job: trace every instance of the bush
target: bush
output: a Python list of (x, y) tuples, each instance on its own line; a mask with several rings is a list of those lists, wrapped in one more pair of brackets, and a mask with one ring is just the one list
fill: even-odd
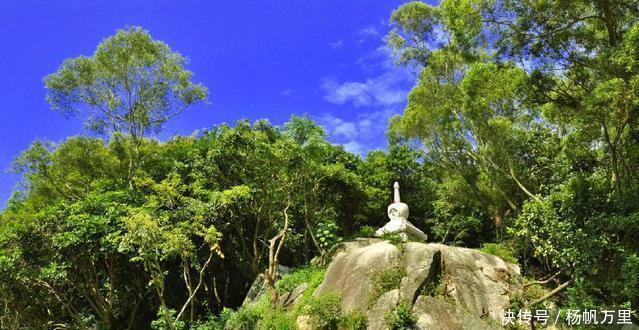
[(339, 227), (333, 222), (323, 222), (318, 224), (318, 228), (316, 232), (316, 237), (319, 242), (318, 244), (323, 251), (325, 251), (329, 249), (333, 246), (341, 242), (342, 238), (338, 236), (337, 231), (338, 233)]
[(513, 249), (508, 246), (502, 244), (496, 243), (484, 243), (479, 251), (497, 256), (501, 258), (505, 261), (513, 263), (517, 263), (518, 261), (516, 257), (516, 253)]
[[(307, 283), (308, 287), (299, 299), (298, 303), (292, 311), (288, 311), (280, 306), (273, 306), (270, 302), (270, 298), (268, 294), (261, 296), (257, 301), (241, 307), (235, 311), (228, 309), (223, 310), (216, 323), (220, 325), (220, 329), (225, 328), (236, 330), (261, 329), (276, 329), (280, 330), (296, 329), (296, 321), (298, 316), (304, 314), (311, 316), (318, 322), (313, 324), (314, 328), (328, 329), (335, 329), (341, 320), (341, 313), (338, 295), (328, 296), (312, 297), (312, 294), (323, 280), (325, 270), (318, 268), (307, 266), (295, 270), (291, 273), (286, 275), (276, 283), (276, 288), (280, 293), (290, 291), (303, 283)], [(214, 325), (206, 329), (218, 329)]]
[[(160, 308), (157, 313), (157, 318), (151, 322), (151, 329), (169, 329), (174, 328), (178, 330), (185, 329), (185, 324), (181, 321), (174, 321), (175, 315), (176, 317), (177, 312), (173, 309)], [(172, 323), (173, 327), (170, 327)]]
[(327, 293), (311, 299), (305, 308), (305, 314), (311, 317), (311, 322), (314, 329), (337, 329), (342, 318), (341, 309), (341, 300), (338, 294), (334, 293)]
[(386, 324), (390, 330), (397, 330), (410, 329), (414, 328), (417, 322), (417, 318), (412, 311), (412, 307), (409, 303), (405, 302), (400, 302), (397, 307), (393, 312), (386, 316)]
[(421, 295), (428, 295), (433, 297), (438, 296), (446, 296), (446, 284), (442, 277), (442, 271), (439, 266), (438, 266), (432, 279), (426, 283), (422, 289)]
[(260, 300), (241, 307), (236, 311), (230, 314), (226, 323), (227, 327), (234, 330), (252, 330), (256, 328), (259, 322), (265, 314), (269, 312), (269, 301), (270, 297), (268, 295), (264, 295)]
[(401, 267), (396, 266), (394, 267), (382, 270), (373, 274), (371, 278), (372, 284), (372, 288), (371, 293), (369, 297), (369, 304), (373, 304), (383, 293), (399, 288), (402, 278), (406, 276), (405, 270)]
[(297, 329), (296, 324), (296, 319), (292, 313), (289, 313), (281, 307), (277, 306), (276, 308), (266, 310), (262, 316), (262, 318), (257, 325), (257, 329), (268, 329), (289, 330), (293, 330)]
[(360, 227), (356, 235), (356, 237), (359, 237), (370, 238), (374, 236), (376, 230), (374, 227), (366, 225)]
[(279, 293), (288, 292), (292, 291), (302, 283), (308, 283), (311, 287), (311, 282), (319, 284), (323, 279), (324, 274), (324, 270), (316, 267), (306, 266), (308, 267), (302, 267), (295, 270), (291, 273), (283, 276), (276, 284), (276, 288)]
[(230, 312), (232, 312), (232, 310), (225, 308), (220, 314), (217, 318), (213, 315), (209, 315), (208, 319), (201, 321), (197, 322), (188, 329), (192, 330), (224, 330), (224, 325)]
[(403, 237), (400, 233), (392, 232), (386, 232), (380, 237), (384, 240), (386, 240), (397, 247), (402, 253), (405, 251), (405, 247), (406, 243)]
[(340, 329), (349, 330), (363, 330), (367, 329), (368, 322), (367, 318), (365, 314), (358, 310), (354, 310), (343, 317), (340, 323)]
[(544, 296), (550, 291), (539, 284), (533, 284), (524, 288), (523, 293), (523, 298), (528, 302), (532, 302)]

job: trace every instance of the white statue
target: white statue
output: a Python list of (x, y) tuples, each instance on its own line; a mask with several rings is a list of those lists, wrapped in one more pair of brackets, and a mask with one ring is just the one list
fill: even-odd
[(397, 233), (406, 241), (410, 237), (419, 240), (426, 241), (428, 236), (407, 220), (409, 215), (409, 209), (407, 204), (401, 202), (398, 182), (394, 182), (394, 202), (388, 206), (388, 216), (390, 221), (381, 228), (376, 231), (375, 236), (381, 236), (386, 233)]

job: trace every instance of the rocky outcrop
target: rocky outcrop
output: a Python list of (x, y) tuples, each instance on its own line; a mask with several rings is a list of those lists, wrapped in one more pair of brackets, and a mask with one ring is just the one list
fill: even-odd
[(441, 299), (429, 296), (421, 295), (417, 300), (413, 306), (413, 312), (417, 317), (417, 328), (421, 330), (424, 329), (446, 329), (450, 330), (473, 329), (481, 330), (495, 328), (494, 323), (489, 323), (486, 319), (477, 317), (461, 307)]
[[(409, 242), (396, 245), (381, 239), (358, 239), (344, 244), (335, 250), (322, 282), (312, 294), (317, 297), (324, 294), (337, 293), (340, 297), (341, 309), (344, 315), (355, 311), (360, 312), (368, 318), (368, 329), (386, 329), (386, 319), (399, 305), (408, 306), (416, 320), (416, 329), (484, 329), (499, 328), (500, 311), (509, 307), (511, 297), (522, 291), (519, 267), (493, 255), (470, 249), (430, 243)], [(294, 289), (279, 296), (278, 304), (289, 310), (295, 306), (304, 292), (311, 289), (305, 282)], [(251, 289), (245, 305), (266, 291), (259, 276)], [(297, 328), (302, 329), (312, 329), (310, 317), (301, 314), (297, 319)], [(284, 274), (288, 269), (280, 269)]]
[[(413, 305), (413, 311), (418, 320), (418, 327), (426, 329), (463, 329), (471, 328), (483, 329), (490, 328), (490, 319), (499, 319), (500, 310), (509, 308), (511, 296), (521, 290), (520, 272), (518, 266), (504, 261), (499, 257), (471, 249), (424, 243), (410, 242), (396, 246), (387, 241), (370, 239), (344, 243), (329, 265), (324, 280), (314, 293), (315, 296), (330, 292), (338, 292), (341, 297), (341, 307), (344, 312), (359, 310), (368, 314), (370, 329), (383, 329), (383, 318), (396, 307), (401, 300)], [(403, 276), (396, 286), (385, 292), (379, 292), (380, 283), (379, 274), (390, 269), (396, 269)], [(394, 283), (381, 283), (382, 287)]]
[[(268, 289), (263, 277), (260, 273), (253, 282), (247, 293), (243, 302), (243, 306), (249, 304), (257, 300), (268, 291)], [(278, 265), (278, 270), (277, 275), (279, 280), (283, 276), (290, 273), (291, 269), (282, 265)]]
[(345, 243), (342, 251), (338, 252), (329, 265), (323, 281), (315, 292), (316, 296), (324, 293), (335, 292), (340, 293), (342, 310), (347, 313), (357, 309), (364, 311), (368, 309), (370, 296), (372, 287), (371, 280), (375, 274), (389, 268), (395, 267), (401, 259), (401, 251), (387, 241), (369, 244), (377, 240), (369, 240)]

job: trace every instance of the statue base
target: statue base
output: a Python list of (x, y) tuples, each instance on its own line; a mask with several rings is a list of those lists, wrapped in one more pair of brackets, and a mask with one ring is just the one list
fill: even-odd
[(380, 237), (386, 234), (391, 233), (395, 233), (399, 235), (404, 241), (408, 241), (410, 237), (410, 239), (418, 241), (427, 241), (427, 235), (408, 221), (403, 219), (393, 219), (387, 223), (381, 228), (376, 231), (375, 236)]

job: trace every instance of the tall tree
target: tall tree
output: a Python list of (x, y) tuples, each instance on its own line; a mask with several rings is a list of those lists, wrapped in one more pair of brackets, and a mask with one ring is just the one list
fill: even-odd
[(45, 77), (44, 81), (47, 89), (47, 100), (53, 108), (67, 115), (74, 115), (85, 111), (89, 113), (85, 124), (93, 131), (103, 133), (123, 132), (129, 135), (133, 141), (135, 153), (131, 159), (129, 170), (129, 179), (139, 160), (139, 149), (143, 136), (150, 130), (159, 130), (171, 118), (181, 113), (191, 105), (205, 100), (207, 96), (207, 87), (192, 81), (192, 72), (185, 69), (186, 59), (178, 53), (173, 51), (162, 41), (154, 40), (148, 32), (139, 27), (129, 27), (102, 41), (92, 56), (82, 56), (65, 60), (58, 71)]
[(86, 123), (90, 129), (100, 132), (125, 132), (140, 140), (149, 129), (159, 129), (171, 118), (185, 110), (188, 106), (206, 99), (207, 89), (203, 85), (192, 82), (192, 73), (184, 68), (186, 59), (163, 42), (153, 39), (148, 32), (139, 27), (129, 27), (102, 41), (92, 56), (82, 56), (65, 60), (56, 73), (48, 75), (44, 79), (47, 90), (47, 100), (55, 110), (61, 111), (64, 115), (72, 115), (84, 110), (91, 111)]

